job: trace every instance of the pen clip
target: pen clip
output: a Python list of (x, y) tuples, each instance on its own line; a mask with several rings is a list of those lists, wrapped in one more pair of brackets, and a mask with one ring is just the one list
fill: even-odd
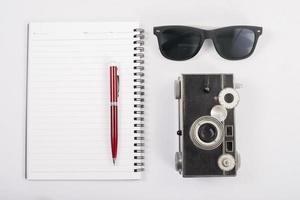
[(117, 97), (119, 97), (119, 75), (117, 73)]

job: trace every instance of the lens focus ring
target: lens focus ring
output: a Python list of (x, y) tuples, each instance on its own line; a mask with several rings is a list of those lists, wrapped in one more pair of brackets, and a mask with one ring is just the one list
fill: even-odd
[(205, 116), (198, 118), (192, 125), (190, 131), (190, 137), (194, 145), (201, 149), (206, 150), (211, 150), (217, 148), (222, 142), (224, 138), (224, 132), (223, 125), (216, 118), (209, 116)]

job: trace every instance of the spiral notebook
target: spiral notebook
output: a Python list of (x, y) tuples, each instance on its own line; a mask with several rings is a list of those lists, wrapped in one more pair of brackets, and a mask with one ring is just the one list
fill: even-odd
[[(139, 179), (144, 168), (143, 160), (144, 156), (143, 105), (144, 100), (143, 45), (143, 31), (137, 22), (93, 22), (91, 23), (32, 23), (28, 25), (28, 57), (27, 90), (26, 165), (26, 178), (32, 180), (39, 180), (124, 179)], [(118, 65), (119, 75), (119, 132), (118, 155), (115, 167), (112, 162), (110, 136), (109, 70), (109, 64), (113, 61)]]

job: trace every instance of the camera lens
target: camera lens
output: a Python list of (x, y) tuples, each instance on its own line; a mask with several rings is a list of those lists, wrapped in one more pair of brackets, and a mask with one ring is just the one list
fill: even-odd
[(224, 140), (224, 130), (223, 125), (217, 118), (210, 116), (202, 116), (195, 120), (192, 125), (189, 132), (190, 138), (193, 143), (196, 147), (201, 149), (204, 150), (211, 150), (217, 148)]
[(216, 127), (212, 124), (208, 123), (204, 123), (206, 124), (201, 125), (198, 130), (198, 135), (200, 139), (204, 142), (209, 143), (215, 140), (217, 136), (217, 131)]

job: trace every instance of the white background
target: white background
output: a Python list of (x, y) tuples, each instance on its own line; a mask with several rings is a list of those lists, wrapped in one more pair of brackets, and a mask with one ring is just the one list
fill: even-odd
[[(71, 199), (239, 199), (300, 199), (299, 187), (300, 181), (299, 129), (300, 109), (299, 104), (300, 96), (299, 91), (300, 79), (298, 73), (300, 69), (299, 59), (300, 16), (298, 1), (228, 0), (224, 1), (216, 0), (167, 1), (159, 0), (138, 1), (128, 0), (117, 1), (113, 0), (26, 0), (0, 0), (0, 174), (0, 200), (15, 199), (48, 200)], [(146, 31), (146, 79), (147, 94), (146, 111), (147, 153), (145, 177), (140, 181), (27, 181), (24, 177), (25, 121), (26, 24), (31, 21), (125, 21), (139, 19)], [(234, 73), (237, 81), (243, 83), (244, 87), (240, 92), (241, 101), (236, 110), (237, 145), (242, 158), (242, 166), (236, 178), (204, 178), (182, 179), (174, 169), (174, 154), (177, 149), (176, 125), (176, 102), (173, 97), (173, 80), (181, 73), (207, 73), (227, 72)], [(210, 27), (242, 24), (263, 26), (264, 30), (254, 53), (250, 58), (240, 61), (226, 61), (217, 54), (211, 42), (207, 41), (195, 58), (184, 62), (175, 62), (163, 58), (159, 52), (157, 42), (152, 32), (152, 26), (168, 24), (180, 24)]]

